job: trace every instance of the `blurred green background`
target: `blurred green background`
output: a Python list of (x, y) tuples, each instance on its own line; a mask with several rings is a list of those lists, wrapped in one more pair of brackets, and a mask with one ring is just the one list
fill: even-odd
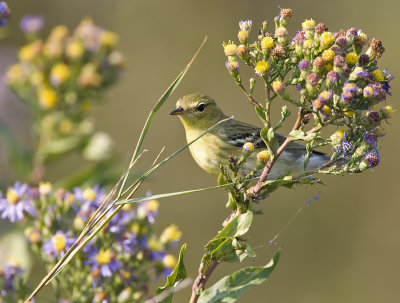
[[(92, 0), (79, 1), (29, 0), (7, 1), (13, 14), (8, 24), (8, 36), (0, 41), (1, 75), (0, 96), (0, 116), (6, 119), (20, 140), (29, 144), (29, 128), (25, 109), (10, 94), (5, 92), (3, 75), (7, 66), (16, 60), (16, 50), (23, 44), (23, 36), (19, 29), (19, 19), (26, 14), (43, 14), (46, 19), (45, 34), (55, 25), (64, 24), (73, 29), (83, 16), (92, 16), (95, 23), (115, 32), (120, 36), (119, 48), (126, 57), (127, 67), (120, 81), (106, 97), (107, 102), (97, 107), (94, 114), (98, 129), (112, 134), (121, 158), (121, 168), (127, 163), (147, 114), (154, 103), (188, 61), (204, 37), (208, 34), (208, 42), (181, 85), (159, 113), (150, 131), (145, 147), (150, 150), (138, 167), (145, 170), (164, 145), (168, 154), (185, 143), (184, 131), (178, 120), (169, 115), (179, 97), (190, 92), (206, 93), (217, 100), (226, 113), (248, 122), (258, 123), (256, 116), (225, 69), (222, 41), (236, 38), (240, 19), (253, 19), (254, 35), (264, 19), (273, 23), (273, 19), (279, 12), (277, 5), (294, 9), (294, 16), (290, 22), (289, 30), (292, 37), (303, 20), (311, 17), (318, 22), (324, 22), (331, 31), (352, 27), (361, 28), (370, 38), (375, 37), (383, 41), (386, 51), (380, 61), (381, 69), (388, 67), (395, 76), (400, 75), (399, 13), (400, 1), (351, 1), (339, 0), (330, 2), (316, 1), (199, 1), (177, 0), (162, 1)], [(381, 164), (376, 168), (361, 175), (322, 177), (327, 186), (299, 187), (292, 190), (279, 190), (260, 203), (265, 215), (258, 216), (249, 237), (249, 243), (256, 247), (257, 259), (245, 261), (247, 266), (266, 264), (276, 249), (268, 244), (303, 204), (320, 191), (320, 199), (304, 209), (276, 241), (283, 246), (281, 262), (266, 284), (249, 290), (238, 302), (399, 302), (400, 242), (400, 200), (397, 195), (399, 161), (396, 157), (400, 146), (396, 133), (400, 131), (398, 112), (386, 127), (386, 135), (381, 141)], [(188, 243), (186, 262), (189, 276), (195, 277), (205, 242), (214, 236), (229, 211), (225, 208), (226, 193), (221, 190), (162, 200), (156, 229), (160, 231), (172, 221), (183, 229), (183, 242)], [(196, 165), (189, 152), (185, 151), (162, 168), (142, 187), (156, 193), (185, 190), (215, 185), (216, 180), (204, 172)], [(70, 157), (66, 163), (52, 167), (49, 178), (55, 180), (61, 175), (67, 174), (81, 163), (74, 157)], [(238, 268), (238, 265), (225, 264), (217, 268), (209, 284)], [(398, 109), (397, 97), (400, 92), (397, 78), (393, 82), (392, 96), (386, 102)], [(175, 302), (188, 302), (190, 287), (175, 295)], [(1, 167), (2, 180), (7, 180), (8, 168), (3, 156)]]

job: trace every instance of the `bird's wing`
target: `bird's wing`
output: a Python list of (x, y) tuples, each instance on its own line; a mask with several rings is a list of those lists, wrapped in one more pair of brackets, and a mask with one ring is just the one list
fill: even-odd
[[(247, 142), (252, 142), (256, 148), (266, 148), (265, 142), (263, 140), (260, 135), (261, 128), (242, 122), (234, 120), (227, 121), (228, 125), (225, 125), (223, 129), (225, 130), (224, 134), (227, 138), (229, 143), (237, 147), (241, 147)], [(305, 150), (305, 146), (295, 142), (289, 144), (286, 150), (289, 151), (301, 150)], [(276, 137), (280, 145), (285, 141), (286, 137), (278, 133), (275, 133), (275, 137)]]

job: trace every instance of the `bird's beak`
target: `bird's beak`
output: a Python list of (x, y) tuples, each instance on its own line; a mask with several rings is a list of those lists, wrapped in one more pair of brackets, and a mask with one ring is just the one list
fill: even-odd
[(182, 108), (181, 106), (177, 108), (170, 113), (170, 115), (180, 115), (184, 113), (184, 111), (183, 106)]

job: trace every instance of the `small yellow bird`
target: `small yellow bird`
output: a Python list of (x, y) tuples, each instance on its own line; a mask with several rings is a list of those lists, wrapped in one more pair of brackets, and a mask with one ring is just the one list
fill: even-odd
[[(254, 152), (247, 160), (243, 169), (245, 174), (249, 172), (256, 166), (256, 155), (258, 151), (265, 150), (266, 146), (260, 135), (261, 128), (232, 119), (218, 125), (198, 140), (189, 146), (192, 156), (200, 167), (210, 174), (217, 175), (220, 173), (219, 164), (227, 165), (231, 155), (237, 156), (241, 154), (243, 145), (247, 142), (252, 142), (255, 148)], [(177, 101), (175, 110), (170, 113), (172, 115), (178, 115), (185, 129), (187, 142), (194, 140), (205, 131), (219, 121), (228, 118), (221, 110), (213, 99), (205, 95), (193, 93), (183, 97)], [(267, 179), (275, 179), (289, 172), (294, 173), (302, 173), (304, 165), (304, 158), (306, 154), (306, 150), (304, 146), (293, 141), (284, 151), (275, 163)], [(314, 150), (306, 169), (312, 169), (317, 168), (329, 161), (330, 157)], [(280, 144), (285, 140), (285, 137), (275, 132), (275, 136)]]

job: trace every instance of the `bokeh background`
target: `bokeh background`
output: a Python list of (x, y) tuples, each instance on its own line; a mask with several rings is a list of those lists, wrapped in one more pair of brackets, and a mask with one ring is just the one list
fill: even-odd
[[(237, 1), (148, 0), (144, 1), (108, 0), (63, 1), (45, 0), (9, 0), (13, 14), (7, 26), (7, 37), (0, 41), (0, 95), (0, 114), (12, 128), (18, 139), (29, 145), (29, 125), (24, 107), (4, 87), (5, 68), (16, 60), (16, 51), (23, 43), (23, 36), (19, 29), (19, 19), (27, 13), (42, 14), (46, 17), (45, 34), (55, 25), (64, 24), (73, 29), (84, 15), (93, 17), (94, 22), (117, 33), (120, 37), (119, 48), (126, 58), (127, 67), (119, 83), (107, 94), (105, 103), (97, 107), (94, 114), (98, 128), (112, 135), (121, 158), (121, 169), (127, 163), (148, 112), (158, 98), (188, 61), (204, 37), (208, 35), (208, 41), (192, 68), (178, 89), (158, 114), (145, 144), (150, 151), (139, 165), (138, 170), (145, 170), (162, 147), (166, 146), (166, 153), (172, 152), (185, 143), (184, 131), (178, 120), (169, 115), (179, 97), (190, 92), (202, 92), (218, 100), (225, 112), (247, 122), (258, 123), (256, 116), (225, 69), (222, 41), (236, 38), (238, 20), (251, 19), (256, 30), (264, 19), (273, 23), (273, 19), (279, 12), (277, 5), (294, 9), (294, 15), (289, 26), (290, 34), (294, 34), (304, 19), (312, 17), (318, 22), (324, 22), (331, 31), (353, 27), (361, 28), (370, 38), (375, 37), (383, 41), (386, 51), (380, 61), (381, 68), (388, 67), (395, 76), (400, 74), (399, 10), (400, 1), (356, 1), (338, 0), (329, 2), (321, 1)], [(301, 187), (275, 192), (259, 206), (265, 214), (257, 217), (248, 238), (258, 255), (255, 261), (247, 260), (246, 265), (264, 265), (278, 247), (267, 244), (285, 225), (301, 206), (320, 191), (320, 198), (302, 211), (277, 239), (278, 245), (283, 247), (281, 263), (266, 283), (247, 292), (238, 302), (400, 302), (400, 275), (400, 200), (398, 196), (399, 145), (400, 122), (397, 114), (386, 127), (386, 135), (381, 141), (381, 164), (373, 170), (360, 175), (322, 177), (327, 186)], [(226, 193), (221, 190), (162, 200), (156, 229), (160, 231), (172, 221), (184, 231), (183, 239), (188, 245), (186, 261), (189, 276), (195, 277), (205, 242), (214, 236), (229, 211), (225, 208)], [(201, 170), (192, 159), (189, 152), (185, 151), (158, 171), (143, 187), (157, 193), (185, 190), (215, 185), (216, 180)], [(50, 169), (49, 180), (55, 180), (80, 165), (79, 159), (72, 156), (66, 161)], [(217, 269), (209, 284), (237, 269), (239, 265), (224, 264)], [(399, 90), (398, 78), (392, 81), (393, 95), (386, 102), (398, 108)], [(188, 302), (190, 287), (176, 294), (174, 302)], [(0, 169), (3, 181), (8, 179), (8, 167), (3, 155)]]

